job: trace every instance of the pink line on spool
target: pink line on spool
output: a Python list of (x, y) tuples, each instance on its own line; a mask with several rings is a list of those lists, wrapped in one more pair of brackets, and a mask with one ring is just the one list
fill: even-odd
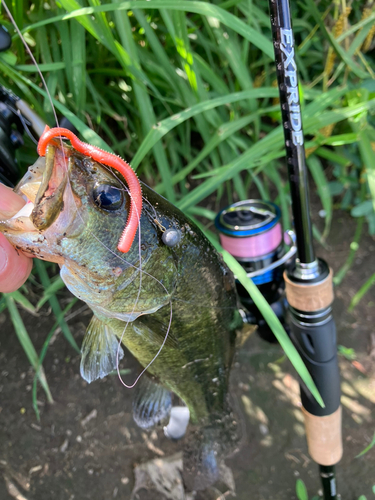
[(282, 240), (282, 231), (281, 224), (279, 223), (267, 232), (253, 236), (240, 238), (234, 238), (220, 233), (221, 246), (235, 257), (244, 258), (257, 258), (268, 254), (275, 250), (280, 244)]

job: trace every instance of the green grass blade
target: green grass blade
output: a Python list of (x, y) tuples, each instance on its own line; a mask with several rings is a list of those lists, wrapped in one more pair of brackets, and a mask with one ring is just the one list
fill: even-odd
[(36, 306), (37, 311), (38, 310), (54, 295), (60, 290), (64, 288), (65, 288), (65, 284), (60, 277), (59, 275), (54, 281), (52, 281), (50, 285), (45, 288), (44, 289), (42, 297), (39, 300)]
[(214, 108), (243, 100), (272, 97), (277, 97), (279, 90), (271, 88), (255, 89), (234, 93), (199, 103), (154, 125), (138, 149), (137, 153), (132, 161), (132, 167), (136, 168), (145, 156), (156, 143), (169, 132), (178, 125), (190, 118), (198, 115)]
[(346, 39), (345, 38), (349, 37), (357, 31), (368, 26), (372, 26), (375, 21), (375, 12), (373, 12), (367, 17), (362, 19), (357, 23), (350, 26), (340, 35), (336, 38), (337, 42), (341, 42)]
[[(89, 16), (96, 13), (105, 12), (140, 9), (163, 9), (176, 10), (194, 13), (216, 18), (226, 26), (232, 29), (258, 48), (273, 60), (274, 54), (272, 43), (263, 35), (232, 14), (214, 5), (207, 2), (179, 0), (177, 3), (175, 0), (153, 0), (151, 6), (148, 1), (140, 0), (124, 2), (120, 2), (115, 5), (109, 4), (94, 7), (78, 8), (67, 14), (53, 17), (36, 23), (25, 28), (22, 33), (53, 23), (74, 18), (83, 17), (87, 20)], [(70, 0), (62, 0), (64, 6), (68, 11), (78, 5)]]
[(26, 297), (18, 290), (15, 291), (8, 294), (8, 295), (13, 298), (15, 302), (16, 302), (24, 308), (24, 309), (32, 314), (36, 314), (36, 309)]
[(347, 167), (351, 165), (352, 161), (346, 157), (330, 149), (323, 147), (319, 147), (314, 153), (324, 159), (328, 160), (331, 163), (337, 163), (337, 164), (342, 166), (343, 167)]
[[(65, 69), (67, 63), (63, 62), (52, 62), (50, 63), (41, 63), (38, 65), (40, 70), (44, 73), (45, 72), (50, 72), (57, 71), (63, 69)], [(38, 70), (34, 64), (18, 64), (14, 66), (15, 71), (16, 70), (21, 71), (29, 73), (36, 73), (39, 71)]]
[(79, 113), (82, 113), (85, 108), (86, 96), (86, 84), (85, 80), (86, 76), (86, 56), (85, 29), (79, 24), (75, 22), (72, 22), (71, 27), (71, 35), (73, 42), (71, 46), (71, 67), (72, 75), (73, 95)]
[(365, 71), (360, 68), (352, 59), (348, 53), (341, 47), (334, 37), (327, 29), (322, 18), (322, 16), (317, 7), (314, 0), (305, 0), (310, 12), (319, 26), (324, 36), (329, 42), (336, 53), (345, 63), (353, 72), (354, 74), (360, 78), (368, 78), (369, 74)]
[(374, 152), (372, 148), (371, 139), (368, 128), (364, 128), (359, 134), (360, 139), (359, 142), (359, 149), (364, 168), (365, 168), (370, 193), (371, 193), (373, 209), (375, 212), (375, 171), (374, 156)]
[(333, 279), (333, 283), (337, 286), (339, 286), (344, 278), (347, 272), (350, 268), (354, 260), (356, 252), (358, 251), (359, 247), (360, 240), (362, 235), (362, 231), (364, 222), (364, 217), (360, 217), (357, 224), (355, 234), (353, 240), (350, 244), (350, 250), (348, 258), (344, 264), (336, 274)]
[(71, 301), (60, 314), (45, 340), (41, 351), (33, 383), (32, 395), (33, 405), (34, 410), (36, 414), (37, 420), (40, 421), (40, 414), (37, 402), (37, 379), (42, 368), (42, 364), (46, 355), (51, 339), (56, 329), (59, 325), (59, 321), (62, 320), (67, 313), (76, 303), (78, 299), (74, 297)]
[[(191, 162), (185, 167), (178, 171), (178, 173), (173, 176), (171, 180), (172, 185), (182, 181), (214, 150), (220, 143), (225, 141), (235, 133), (244, 128), (263, 112), (260, 110), (255, 113), (250, 114), (238, 119), (222, 125), (212, 136), (212, 137), (202, 150), (196, 156), (192, 162)], [(155, 189), (160, 193), (163, 193), (162, 186), (158, 185)], [(201, 178), (201, 176), (196, 176), (196, 178)], [(273, 107), (268, 110), (276, 108), (277, 107)]]
[[(283, 145), (283, 132), (280, 125), (264, 138), (252, 146), (238, 158), (229, 164), (224, 166), (219, 169), (214, 178), (209, 179), (193, 190), (178, 203), (179, 208), (183, 210), (194, 204), (198, 203), (213, 192), (223, 182), (231, 178), (242, 170), (252, 167), (252, 163), (267, 151), (278, 149)], [(305, 121), (305, 129), (306, 133), (313, 133), (327, 125), (341, 121), (351, 116), (355, 116), (364, 110), (373, 108), (375, 105), (375, 99), (365, 103), (345, 108), (338, 111), (329, 111), (318, 116), (313, 116)]]
[(308, 166), (314, 180), (323, 208), (325, 212), (325, 227), (323, 232), (322, 239), (325, 240), (329, 232), (332, 219), (332, 198), (324, 172), (321, 164), (319, 160), (316, 156), (310, 156), (307, 161)]
[[(25, 326), (16, 306), (13, 298), (7, 294), (4, 294), (5, 301), (17, 336), (29, 361), (35, 370), (37, 371), (39, 364), (39, 359)], [(53, 403), (53, 399), (42, 367), (40, 367), (38, 377), (41, 384), (46, 394), (47, 399), (49, 403)]]
[[(115, 15), (117, 28), (119, 32), (122, 43), (126, 48), (131, 56), (134, 64), (140, 67), (140, 63), (134, 40), (130, 23), (126, 13), (116, 9)], [(134, 81), (133, 85), (142, 119), (142, 127), (145, 134), (157, 121), (155, 116), (150, 97), (144, 89), (138, 82)], [(155, 144), (153, 149), (158, 168), (163, 181), (167, 197), (172, 201), (175, 199), (174, 191), (169, 181), (172, 176), (165, 152), (161, 144)], [(116, 5), (121, 5), (119, 4), (115, 2)]]
[(283, 327), (268, 303), (252, 280), (247, 277), (246, 272), (233, 256), (221, 248), (219, 244), (211, 240), (217, 249), (222, 253), (224, 261), (228, 266), (249, 294), (264, 318), (267, 322), (278, 341), (299, 375), (319, 404), (324, 408), (324, 403), (312, 378), (302, 360), (300, 356)]
[(278, 171), (275, 167), (271, 161), (266, 169), (268, 177), (270, 178), (276, 187), (279, 195), (278, 200), (275, 200), (276, 204), (280, 207), (282, 216), (282, 226), (284, 230), (291, 228), (291, 222), (289, 212), (289, 205), (290, 203), (288, 194), (289, 184), (282, 179)]
[[(113, 152), (106, 142), (93, 130), (91, 129), (72, 112), (68, 108), (52, 97), (52, 101), (56, 109), (69, 119), (69, 120), (83, 136), (87, 142), (110, 152)], [(10, 77), (14, 77), (21, 80), (21, 81), (47, 99), (47, 94), (44, 89), (41, 88), (30, 80), (18, 73), (16, 74), (10, 66), (0, 62), (0, 69), (8, 73)]]
[(375, 446), (375, 432), (372, 440), (370, 444), (361, 452), (355, 457), (358, 458), (364, 455), (369, 451)]
[(358, 304), (362, 299), (364, 296), (370, 289), (374, 284), (375, 286), (375, 272), (361, 287), (352, 299), (348, 310), (351, 312)]
[[(81, 352), (71, 332), (69, 327), (61, 315), (61, 308), (58, 300), (55, 295), (51, 295), (48, 299), (51, 307), (54, 314), (58, 320), (59, 325), (65, 337), (72, 347), (74, 349), (79, 353)], [(43, 262), (35, 258), (35, 265), (40, 278), (41, 282), (45, 289), (49, 289), (51, 282)]]

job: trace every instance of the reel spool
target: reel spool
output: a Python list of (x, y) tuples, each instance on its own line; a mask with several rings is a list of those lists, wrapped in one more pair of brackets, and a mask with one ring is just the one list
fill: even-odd
[[(286, 306), (284, 291), (283, 272), (286, 264), (296, 253), (295, 237), (293, 232), (289, 230), (283, 235), (281, 220), (281, 212), (278, 206), (273, 203), (260, 200), (250, 199), (233, 204), (219, 212), (215, 220), (215, 225), (220, 234), (221, 245), (239, 262), (267, 300), (280, 320), (285, 325), (284, 321)], [(247, 312), (243, 312), (244, 322), (258, 325), (258, 330), (261, 337), (268, 341), (275, 341), (273, 334), (247, 292), (240, 283), (236, 282), (238, 295)], [(285, 253), (285, 244), (290, 246)]]

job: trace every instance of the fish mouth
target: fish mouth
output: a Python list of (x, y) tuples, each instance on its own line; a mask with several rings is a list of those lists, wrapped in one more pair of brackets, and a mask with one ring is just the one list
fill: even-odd
[(30, 166), (27, 172), (14, 189), (15, 192), (26, 200), (26, 204), (15, 214), (10, 217), (0, 221), (0, 231), (7, 232), (38, 232), (43, 231), (50, 227), (56, 220), (64, 207), (64, 194), (68, 178), (68, 170), (70, 150), (67, 146), (59, 147), (54, 144), (48, 145), (45, 157), (39, 157), (34, 165)]

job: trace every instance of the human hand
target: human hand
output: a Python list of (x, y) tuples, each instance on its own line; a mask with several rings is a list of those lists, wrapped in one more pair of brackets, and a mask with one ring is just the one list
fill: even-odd
[[(30, 273), (33, 265), (32, 259), (14, 248), (7, 240), (2, 233), (0, 236), (0, 292), (7, 293), (17, 290), (26, 280)], [(0, 184), (0, 219), (7, 219), (11, 217), (19, 211), (25, 203), (24, 199), (2, 184)]]

